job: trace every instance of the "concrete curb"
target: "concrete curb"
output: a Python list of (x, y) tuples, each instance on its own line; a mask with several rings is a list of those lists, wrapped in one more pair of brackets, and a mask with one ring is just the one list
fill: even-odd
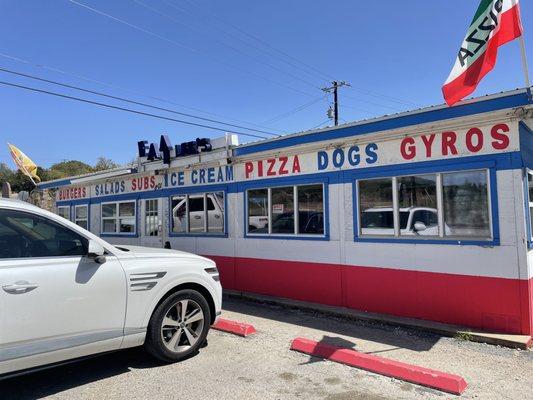
[(213, 329), (222, 331), (234, 334), (242, 337), (246, 337), (252, 334), (256, 333), (256, 329), (252, 325), (229, 320), (220, 318), (212, 327)]
[(458, 395), (462, 394), (468, 385), (462, 377), (426, 368), (400, 362), (373, 355), (362, 353), (352, 349), (347, 349), (320, 343), (315, 341), (303, 338), (295, 338), (290, 346), (292, 350), (351, 366), (363, 369), (368, 371), (440, 390), (446, 392)]
[(411, 318), (398, 317), (390, 315), (359, 311), (342, 307), (331, 306), (289, 299), (244, 292), (229, 290), (224, 290), (224, 294), (229, 297), (237, 298), (264, 303), (274, 304), (296, 309), (308, 310), (350, 319), (384, 323), (390, 325), (406, 327), (435, 333), (443, 336), (456, 337), (469, 341), (478, 342), (518, 349), (526, 350), (533, 345), (533, 340), (531, 336), (525, 335), (520, 335), (504, 334), (480, 331), (474, 331), (463, 326), (454, 325)]

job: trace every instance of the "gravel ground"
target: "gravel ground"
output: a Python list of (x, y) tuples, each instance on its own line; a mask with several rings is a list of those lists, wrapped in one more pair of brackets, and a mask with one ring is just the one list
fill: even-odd
[(256, 335), (244, 338), (212, 330), (209, 335), (209, 345), (194, 357), (177, 364), (161, 365), (154, 362), (139, 348), (108, 354), (84, 361), (0, 382), (0, 399), (32, 399), (41, 398), (74, 400), (79, 399), (271, 399), (377, 400), (386, 399), (450, 399), (456, 396), (290, 351), (289, 347), (292, 339), (299, 336), (334, 344), (385, 357), (463, 376), (469, 385), (461, 398), (498, 399), (533, 399), (533, 352), (516, 350), (458, 340), (391, 326), (349, 320), (303, 311), (226, 298), (223, 317), (253, 324), (258, 331)]

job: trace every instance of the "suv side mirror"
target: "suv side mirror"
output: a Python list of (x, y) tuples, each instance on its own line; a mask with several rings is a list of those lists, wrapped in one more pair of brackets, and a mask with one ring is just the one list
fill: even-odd
[(417, 232), (425, 231), (427, 228), (425, 224), (422, 222), (418, 221), (414, 223), (414, 231)]
[(96, 263), (101, 264), (102, 264), (106, 262), (105, 251), (104, 247), (94, 240), (89, 240), (88, 248), (88, 252), (87, 254), (88, 258), (93, 259)]

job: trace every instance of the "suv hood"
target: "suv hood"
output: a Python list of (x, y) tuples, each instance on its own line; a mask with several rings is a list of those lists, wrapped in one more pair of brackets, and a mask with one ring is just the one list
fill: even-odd
[(127, 245), (115, 245), (114, 247), (125, 252), (127, 254), (136, 257), (158, 257), (167, 258), (188, 258), (208, 261), (209, 263), (213, 263), (213, 261), (204, 257), (191, 253), (170, 249), (159, 248), (139, 246)]

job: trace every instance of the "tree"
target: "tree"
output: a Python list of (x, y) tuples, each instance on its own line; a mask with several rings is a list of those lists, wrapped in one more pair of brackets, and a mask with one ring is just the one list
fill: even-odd
[(80, 175), (90, 173), (94, 171), (93, 168), (89, 165), (80, 161), (74, 160), (68, 161), (63, 161), (59, 163), (53, 164), (48, 171), (49, 176), (48, 177), (49, 180), (64, 178), (69, 176)]
[(113, 160), (103, 157), (99, 157), (94, 167), (94, 171), (101, 171), (105, 170), (112, 169), (119, 167), (119, 164), (115, 163)]
[(11, 183), (13, 178), (14, 178), (14, 172), (10, 169), (8, 165), (4, 163), (0, 163), (0, 187), (3, 182), (7, 182), (6, 181)]

